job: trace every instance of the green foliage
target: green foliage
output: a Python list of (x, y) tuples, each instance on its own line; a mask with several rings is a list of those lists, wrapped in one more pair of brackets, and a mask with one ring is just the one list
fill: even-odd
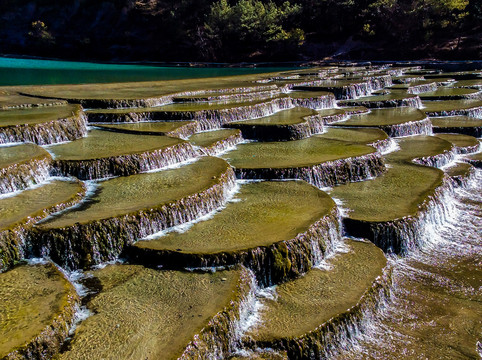
[(302, 28), (297, 28), (285, 29), (285, 23), (286, 21), (301, 13), (302, 7), (296, 4), (292, 5), (287, 1), (278, 6), (273, 1), (263, 2), (259, 0), (240, 0), (232, 6), (227, 0), (220, 0), (212, 4), (205, 23), (205, 30), (207, 38), (212, 42), (213, 48), (217, 51), (227, 46), (231, 49), (237, 49), (234, 45), (239, 46), (245, 49), (263, 49), (273, 44), (294, 45), (300, 45), (304, 42), (305, 36)]
[(478, 0), (217, 0), (80, 0), (0, 0), (0, 12), (5, 14), (0, 31), (0, 48), (5, 52), (33, 55), (97, 59), (107, 60), (116, 59), (178, 61), (225, 61), (294, 60), (302, 58), (330, 56), (340, 48), (352, 51), (351, 45), (373, 43), (366, 48), (390, 47), (395, 54), (440, 44), (456, 43), (462, 49), (466, 43), (476, 50), (482, 22), (482, 2)]
[(55, 39), (49, 31), (45, 23), (39, 20), (37, 21), (32, 22), (31, 26), (32, 30), (27, 34), (35, 41), (37, 41), (41, 44), (50, 45), (55, 43)]

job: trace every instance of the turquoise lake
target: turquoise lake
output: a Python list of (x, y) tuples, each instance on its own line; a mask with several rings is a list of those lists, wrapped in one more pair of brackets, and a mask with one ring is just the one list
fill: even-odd
[(103, 83), (141, 81), (170, 80), (196, 78), (252, 74), (276, 71), (291, 70), (291, 67), (275, 67), (217, 68), (211, 67), (207, 68), (191, 67), (165, 67), (138, 65), (110, 64), (45, 60), (10, 58), (0, 58), (0, 86), (19, 85), (64, 84)]

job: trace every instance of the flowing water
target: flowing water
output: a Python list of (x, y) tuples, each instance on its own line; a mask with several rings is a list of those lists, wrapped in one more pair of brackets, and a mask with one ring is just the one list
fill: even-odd
[[(49, 84), (180, 79), (193, 79), (173, 83), (138, 83), (24, 88), (26, 96), (4, 87), (0, 91), (0, 117), (0, 141), (38, 143), (2, 147), (0, 181), (0, 275), (0, 281), (13, 274), (18, 261), (29, 260), (25, 272), (39, 260), (54, 261), (76, 290), (61, 322), (46, 319), (49, 358), (118, 359), (162, 358), (200, 359), (476, 359), (482, 356), (482, 179), (480, 139), (460, 134), (433, 135), (433, 116), (445, 116), (444, 123), (478, 131), (482, 108), (481, 92), (446, 88), (441, 79), (419, 83), (411, 81), (393, 86), (395, 76), (413, 77), (421, 68), (329, 67), (245, 78), (194, 79), (282, 70), (278, 68), (192, 68), (97, 64), (0, 58), (0, 84)], [(25, 315), (15, 304), (30, 300), (0, 295), (0, 341), (12, 327), (1, 312), (5, 308), (16, 316)], [(68, 99), (84, 105), (68, 106), (32, 96)], [(75, 176), (85, 182), (70, 178), (53, 183), (55, 174)], [(44, 351), (42, 346), (29, 338), (30, 351)], [(364, 239), (343, 238), (344, 234), (369, 238), (380, 248)], [(13, 290), (19, 284), (13, 276), (7, 283)], [(24, 153), (30, 147), (41, 155)], [(481, 73), (473, 73), (474, 84)]]
[(332, 359), (476, 359), (482, 356), (482, 310), (480, 304), (482, 300), (482, 246), (481, 242), (482, 218), (482, 171), (478, 170), (465, 188), (457, 188), (444, 204), (448, 210), (448, 217), (440, 224), (427, 224), (423, 230), (426, 241), (424, 246), (403, 258), (391, 258), (394, 267), (392, 294), (380, 312), (366, 321), (361, 332), (357, 333), (332, 355)]

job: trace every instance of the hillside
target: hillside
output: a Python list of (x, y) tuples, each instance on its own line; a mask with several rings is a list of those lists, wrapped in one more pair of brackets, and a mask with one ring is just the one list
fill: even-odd
[(83, 60), (128, 61), (273, 61), (330, 58), (357, 59), (481, 59), (481, 26), (482, 6), (478, 0), (300, 0), (282, 1), (238, 0), (184, 0), (176, 2), (161, 0), (66, 0), (59, 2), (52, 0), (3, 0), (0, 4), (0, 54), (13, 54)]

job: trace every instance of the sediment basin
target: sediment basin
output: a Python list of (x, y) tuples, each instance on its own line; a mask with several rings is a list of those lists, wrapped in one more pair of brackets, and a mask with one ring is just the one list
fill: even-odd
[(304, 180), (318, 187), (328, 186), (353, 181), (357, 181), (380, 175), (384, 170), (384, 162), (380, 154), (376, 152), (374, 148), (365, 145), (336, 140), (327, 139), (316, 136), (301, 140), (281, 142), (248, 143), (238, 145), (237, 149), (222, 155), (235, 169), (237, 177), (241, 179), (299, 179)]
[(329, 251), (339, 239), (338, 216), (336, 205), (328, 195), (303, 181), (267, 182), (243, 184), (234, 202), (230, 202), (210, 219), (196, 223), (186, 232), (172, 232), (138, 242), (132, 246), (129, 252), (136, 262), (149, 263), (169, 268), (198, 267), (212, 267), (242, 264), (254, 271), (260, 284), (267, 286), (299, 276), (321, 261), (325, 253)]
[(431, 135), (432, 129), (430, 119), (421, 110), (411, 107), (397, 107), (399, 108), (373, 109), (368, 113), (364, 114), (352, 115), (348, 120), (333, 124), (333, 126), (354, 127), (376, 127), (386, 132), (389, 136), (394, 137), (424, 134)]
[(137, 135), (101, 130), (91, 130), (86, 137), (75, 141), (50, 147), (49, 151), (55, 156), (53, 165), (58, 175), (67, 176), (75, 176), (80, 179), (88, 180), (118, 176), (126, 176), (160, 168), (189, 160), (196, 156), (196, 152), (189, 143), (181, 139), (165, 136)]
[(246, 341), (257, 347), (278, 349), (287, 351), (289, 359), (301, 359), (324, 358), (325, 348), (335, 345), (346, 332), (360, 321), (366, 313), (375, 312), (379, 299), (388, 292), (389, 274), (383, 274), (387, 263), (384, 253), (371, 243), (346, 240), (349, 251), (337, 255), (329, 260), (327, 269), (312, 269), (305, 276), (277, 287), (275, 298), (262, 300), (265, 307), (262, 312), (260, 322), (248, 332)]
[(111, 179), (98, 184), (92, 196), (85, 201), (81, 206), (73, 208), (36, 226), (36, 232), (33, 242), (34, 252), (39, 255), (48, 256), (63, 266), (73, 269), (89, 266), (117, 258), (127, 245), (139, 239), (167, 228), (193, 220), (224, 205), (227, 194), (234, 186), (234, 172), (225, 161), (217, 158), (204, 157), (193, 163), (174, 169)]
[(73, 323), (76, 309), (79, 303), (79, 299), (74, 287), (53, 264), (49, 263), (44, 265), (24, 265), (18, 266), (0, 275), (0, 358), (7, 360), (50, 358), (57, 353), (66, 338)]
[(97, 292), (87, 304), (88, 308), (95, 309), (95, 313), (79, 325), (74, 338), (67, 350), (60, 355), (58, 359), (119, 359), (119, 355), (124, 359), (177, 359), (188, 360), (225, 357), (234, 344), (236, 322), (239, 320), (241, 309), (252, 290), (252, 280), (248, 272), (244, 269), (203, 274), (190, 272), (161, 271), (132, 265), (110, 265), (102, 269), (89, 272), (90, 278), (86, 285), (94, 284)]
[(87, 133), (86, 124), (86, 118), (80, 106), (76, 105), (67, 105), (65, 106), (59, 106), (35, 108), (8, 110), (0, 111), (0, 143), (21, 142), (32, 142), (41, 145), (45, 145), (74, 140), (83, 137)]
[(28, 187), (45, 181), (49, 176), (49, 172), (51, 167), (52, 159), (49, 153), (39, 146), (32, 144), (20, 144), (20, 145), (0, 147), (0, 194), (26, 189)]
[(86, 190), (82, 183), (76, 180), (68, 181), (53, 180), (53, 181), (31, 189), (26, 190), (8, 197), (0, 198), (0, 272), (4, 271), (10, 267), (17, 261), (21, 260), (25, 255), (27, 242), (30, 238), (32, 227), (36, 222), (46, 217), (50, 214), (76, 204), (80, 201)]

